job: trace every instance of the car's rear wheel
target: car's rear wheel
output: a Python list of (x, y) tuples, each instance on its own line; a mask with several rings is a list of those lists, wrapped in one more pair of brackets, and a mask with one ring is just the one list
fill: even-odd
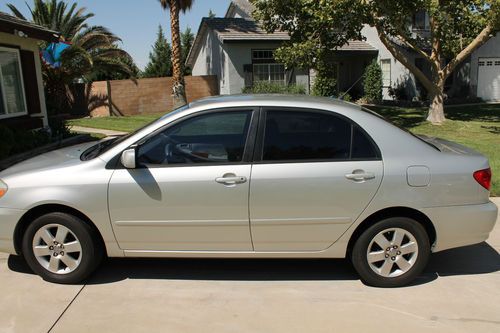
[(102, 259), (102, 251), (91, 227), (79, 218), (65, 213), (56, 212), (44, 215), (34, 220), (27, 228), (23, 238), (22, 249), (26, 261), (32, 270), (45, 280), (57, 283), (79, 283), (93, 272)]
[(413, 219), (402, 217), (393, 217), (381, 221), (373, 225), (364, 231), (356, 241), (354, 245), (351, 258), (354, 266), (361, 278), (366, 284), (379, 287), (397, 287), (406, 285), (416, 278), (426, 266), (430, 253), (430, 247), (429, 238), (423, 226)]

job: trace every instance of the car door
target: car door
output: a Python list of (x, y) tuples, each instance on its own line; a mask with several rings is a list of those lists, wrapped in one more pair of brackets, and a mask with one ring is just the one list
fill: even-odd
[(250, 150), (247, 140), (256, 125), (252, 125), (254, 110), (250, 109), (217, 110), (190, 116), (160, 130), (138, 143), (136, 154), (138, 167), (134, 169), (118, 168), (112, 176), (109, 186), (109, 210), (114, 232), (120, 247), (125, 250), (148, 251), (247, 251), (252, 249), (249, 227), (248, 202), (249, 184), (251, 166), (249, 162)]
[(254, 164), (252, 170), (250, 190), (250, 214), (252, 238), (255, 251), (319, 251), (327, 248), (341, 236), (363, 211), (375, 194), (382, 180), (383, 166), (379, 150), (369, 136), (357, 125), (348, 119), (332, 112), (300, 109), (268, 108), (263, 110), (260, 124)]

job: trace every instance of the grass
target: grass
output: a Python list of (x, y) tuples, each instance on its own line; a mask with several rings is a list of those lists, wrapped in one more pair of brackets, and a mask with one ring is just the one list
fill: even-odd
[[(489, 159), (493, 174), (493, 181), (491, 195), (500, 197), (500, 104), (481, 104), (466, 106), (450, 106), (445, 109), (446, 116), (448, 120), (441, 126), (432, 125), (425, 121), (426, 108), (409, 108), (374, 106), (369, 107), (398, 125), (403, 127), (415, 133), (444, 138), (470, 147), (486, 155)], [(160, 114), (139, 116), (88, 118), (70, 120), (70, 125), (107, 129), (129, 132), (138, 128), (160, 117)]]
[(105, 117), (85, 118), (69, 120), (67, 125), (74, 126), (72, 125), (78, 126), (95, 128), (113, 130), (126, 132), (130, 132), (151, 122), (157, 119), (163, 115), (161, 114), (155, 114), (151, 115), (132, 116), (116, 117)]

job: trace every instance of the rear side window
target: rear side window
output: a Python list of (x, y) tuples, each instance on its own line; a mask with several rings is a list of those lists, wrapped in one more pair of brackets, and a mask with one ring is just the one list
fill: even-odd
[(378, 157), (377, 150), (364, 132), (346, 119), (328, 113), (301, 111), (267, 111), (263, 148), (263, 161), (323, 160), (374, 159)]

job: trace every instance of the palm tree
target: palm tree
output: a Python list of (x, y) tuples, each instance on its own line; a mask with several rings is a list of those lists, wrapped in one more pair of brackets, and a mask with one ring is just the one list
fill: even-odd
[(170, 12), (170, 17), (172, 40), (172, 52), (173, 80), (172, 92), (174, 108), (187, 104), (183, 73), (182, 52), (179, 23), (179, 13), (180, 11), (184, 12), (188, 10), (192, 7), (194, 0), (159, 0), (162, 7), (165, 9), (169, 8)]
[[(91, 82), (100, 75), (113, 73), (117, 74), (121, 73), (133, 78), (133, 69), (130, 64), (134, 62), (127, 52), (119, 48), (117, 44), (121, 39), (102, 26), (90, 26), (85, 22), (95, 14), (87, 12), (85, 7), (78, 8), (77, 2), (70, 5), (62, 0), (33, 0), (33, 8), (27, 4), (31, 17), (31, 21), (37, 24), (62, 33), (60, 38), (72, 45), (61, 54), (61, 67), (55, 68), (48, 65), (43, 65), (43, 73), (47, 97), (47, 104), (58, 112), (64, 110), (68, 105), (70, 98), (68, 94), (68, 85), (77, 82)], [(13, 4), (7, 4), (13, 14), (19, 18), (27, 20)], [(42, 49), (47, 45), (41, 44)]]

